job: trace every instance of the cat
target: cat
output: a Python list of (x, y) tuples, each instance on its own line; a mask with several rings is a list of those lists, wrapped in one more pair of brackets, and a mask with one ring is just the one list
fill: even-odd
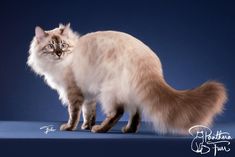
[[(215, 81), (209, 81), (196, 88), (189, 90), (177, 90), (168, 85), (164, 79), (161, 62), (158, 57), (149, 47), (139, 40), (132, 36), (126, 33), (115, 31), (100, 31), (91, 33), (81, 36), (70, 28), (70, 24), (64, 25), (60, 24), (59, 27), (45, 32), (39, 25), (35, 29), (35, 35), (30, 46), (29, 55), (27, 63), (35, 73), (43, 77), (45, 81), (50, 87), (58, 92), (62, 102), (68, 106), (69, 119), (67, 123), (61, 125), (60, 130), (64, 130), (68, 131), (75, 130), (79, 121), (81, 110), (82, 110), (84, 121), (82, 125), (82, 129), (89, 129), (93, 132), (107, 132), (117, 123), (125, 111), (129, 112), (129, 119), (127, 124), (122, 128), (122, 132), (127, 133), (134, 133), (138, 131), (143, 114), (152, 123), (155, 131), (161, 133), (187, 134), (190, 127), (198, 124), (211, 126), (214, 116), (222, 112), (227, 99), (226, 89), (223, 84)], [(96, 107), (96, 102), (100, 102), (103, 111), (106, 115), (105, 119), (100, 125), (95, 125)]]

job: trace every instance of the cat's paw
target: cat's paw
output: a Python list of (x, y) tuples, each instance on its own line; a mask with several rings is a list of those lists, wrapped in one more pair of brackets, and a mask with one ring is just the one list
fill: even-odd
[(66, 123), (64, 125), (63, 123), (60, 127), (60, 130), (63, 131), (72, 131), (76, 129), (77, 128), (75, 128), (70, 125)]
[(125, 133), (136, 133), (137, 131), (138, 130), (127, 126), (123, 126), (125, 127), (122, 127), (122, 132)]
[(96, 133), (101, 133), (105, 132), (103, 129), (102, 125), (94, 125), (91, 130), (91, 132)]
[(88, 123), (83, 123), (81, 127), (82, 130), (91, 130), (92, 126)]

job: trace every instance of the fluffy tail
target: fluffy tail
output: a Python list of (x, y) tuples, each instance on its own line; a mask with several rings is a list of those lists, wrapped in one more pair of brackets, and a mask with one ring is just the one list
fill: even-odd
[(196, 88), (191, 90), (187, 90), (179, 91), (172, 88), (164, 81), (158, 84), (156, 88), (150, 87), (154, 90), (155, 98), (150, 101), (144, 108), (145, 115), (149, 117), (152, 122), (155, 129), (163, 133), (169, 132), (172, 133), (187, 133), (189, 128), (195, 125), (201, 125), (210, 126), (213, 120), (214, 116), (222, 112), (223, 111), (223, 107), (227, 99), (226, 89), (225, 89), (224, 85), (215, 81), (209, 81)]

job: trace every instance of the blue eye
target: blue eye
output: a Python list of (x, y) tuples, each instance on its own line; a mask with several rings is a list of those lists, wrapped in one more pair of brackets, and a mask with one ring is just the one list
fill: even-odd
[(47, 47), (49, 49), (54, 49), (54, 48), (53, 44), (48, 44)]
[(64, 43), (62, 43), (61, 46), (62, 49), (66, 49), (68, 46), (68, 44)]

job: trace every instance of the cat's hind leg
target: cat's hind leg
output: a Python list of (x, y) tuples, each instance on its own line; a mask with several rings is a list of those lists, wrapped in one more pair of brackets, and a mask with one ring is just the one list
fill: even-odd
[(124, 109), (123, 106), (120, 106), (116, 108), (113, 112), (108, 115), (107, 116), (105, 120), (99, 125), (95, 125), (93, 126), (91, 131), (97, 133), (103, 133), (108, 131), (116, 124), (123, 114), (124, 113)]
[(83, 123), (81, 127), (82, 130), (89, 130), (91, 129), (94, 124), (95, 126), (96, 114), (96, 101), (94, 100), (91, 101), (85, 100), (82, 106), (83, 122)]
[(130, 115), (128, 122), (128, 124), (122, 128), (122, 132), (125, 133), (133, 133), (137, 132), (140, 125), (141, 119), (141, 115), (137, 109), (135, 112), (131, 112)]

